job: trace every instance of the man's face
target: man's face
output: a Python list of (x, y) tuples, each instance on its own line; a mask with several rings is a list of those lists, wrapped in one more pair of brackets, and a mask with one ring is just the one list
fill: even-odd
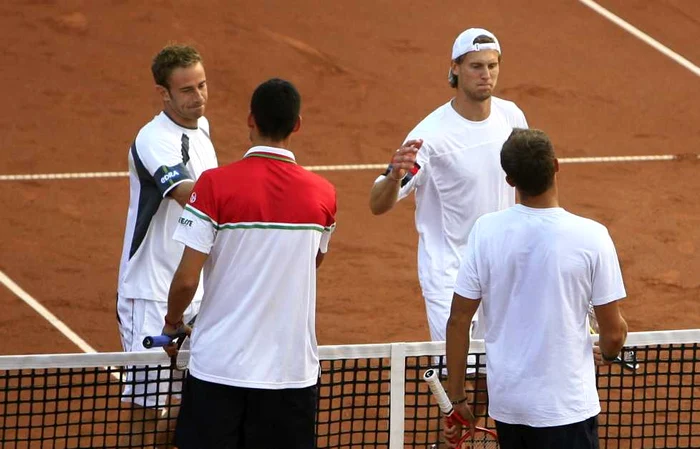
[(182, 68), (176, 68), (171, 74), (169, 78), (169, 89), (165, 90), (163, 94), (163, 99), (166, 111), (173, 115), (173, 119), (187, 126), (196, 126), (197, 120), (204, 115), (208, 95), (205, 72), (201, 63), (197, 63), (191, 66)]
[(458, 89), (461, 89), (469, 99), (476, 101), (485, 101), (491, 97), (496, 86), (500, 68), (499, 53), (495, 50), (483, 50), (465, 54), (460, 64), (452, 62), (452, 73), (458, 76)]

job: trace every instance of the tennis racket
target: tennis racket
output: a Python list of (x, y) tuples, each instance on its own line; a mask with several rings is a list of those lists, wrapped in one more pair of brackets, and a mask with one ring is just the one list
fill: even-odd
[[(635, 371), (639, 368), (639, 364), (637, 361), (636, 352), (631, 349), (623, 349), (620, 355), (617, 356), (614, 362), (619, 364), (624, 368), (631, 371)], [(599, 334), (599, 327), (592, 303), (589, 303), (588, 312), (589, 326), (589, 330), (592, 335)]]
[[(459, 448), (467, 447), (473, 449), (495, 449), (499, 448), (497, 434), (490, 430), (476, 426), (473, 436), (470, 432), (470, 424), (457, 413), (454, 410), (452, 404), (439, 380), (438, 371), (434, 369), (429, 369), (425, 371), (423, 378), (428, 384), (431, 391), (437, 401), (442, 413), (446, 416), (447, 421), (452, 425), (459, 423), (464, 426), (464, 431), (462, 435), (456, 442), (456, 447)], [(468, 446), (464, 445), (468, 442)]]
[[(162, 335), (145, 337), (142, 344), (145, 348), (149, 349), (155, 347), (163, 347), (169, 345), (173, 340), (176, 344), (177, 350), (177, 355), (171, 357), (171, 367), (180, 371), (183, 371), (187, 369), (189, 360), (189, 354), (185, 354), (189, 349), (189, 339), (186, 333), (182, 332), (174, 336)], [(193, 328), (196, 318), (196, 314), (186, 325)]]

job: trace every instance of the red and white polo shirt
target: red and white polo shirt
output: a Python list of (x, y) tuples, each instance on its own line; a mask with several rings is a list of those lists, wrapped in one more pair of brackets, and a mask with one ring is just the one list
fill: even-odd
[(318, 252), (326, 252), (331, 234), (335, 228), (336, 196), (334, 187), (325, 179), (297, 165), (293, 153), (285, 149), (257, 146), (250, 149), (242, 160), (226, 166), (204, 172), (199, 178), (173, 237), (192, 249), (209, 254), (204, 270), (204, 296), (193, 335), (190, 369), (194, 376), (202, 380), (233, 386), (267, 389), (300, 388), (315, 385), (319, 366), (315, 330), (316, 276), (316, 257)]

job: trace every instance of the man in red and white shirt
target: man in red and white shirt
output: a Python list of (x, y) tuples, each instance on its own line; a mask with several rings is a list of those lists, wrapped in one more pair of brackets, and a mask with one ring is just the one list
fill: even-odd
[(328, 181), (296, 164), (294, 154), (288, 150), (291, 134), (300, 128), (300, 97), (293, 85), (287, 81), (272, 79), (258, 86), (252, 97), (248, 125), (253, 146), (241, 161), (204, 173), (197, 182), (174, 235), (186, 247), (172, 284), (163, 334), (173, 335), (183, 328), (182, 316), (196, 291), (199, 270), (204, 268), (204, 296), (191, 340), (190, 372), (186, 384), (176, 432), (176, 446), (181, 449), (208, 447), (280, 448), (313, 448), (315, 444), (314, 427), (319, 364), (315, 331), (316, 270), (328, 248), (328, 243), (335, 226), (336, 200), (335, 189)]

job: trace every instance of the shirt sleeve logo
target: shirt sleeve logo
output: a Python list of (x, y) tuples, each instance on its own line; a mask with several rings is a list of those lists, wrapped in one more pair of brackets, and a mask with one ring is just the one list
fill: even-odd
[(190, 203), (195, 203), (197, 199), (197, 195), (196, 192), (192, 192), (192, 193), (189, 200)]
[(162, 177), (160, 179), (161, 184), (164, 184), (172, 179), (172, 178), (181, 176), (180, 175), (180, 173), (176, 170), (172, 170), (167, 173)]

